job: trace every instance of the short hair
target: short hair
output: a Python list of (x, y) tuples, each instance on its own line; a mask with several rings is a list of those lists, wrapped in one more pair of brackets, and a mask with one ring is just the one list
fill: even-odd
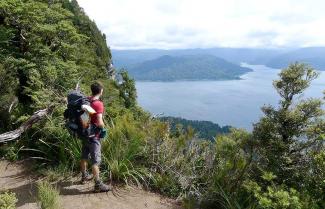
[(97, 81), (92, 84), (91, 85), (91, 91), (93, 96), (94, 96), (100, 93), (103, 88), (103, 84), (100, 82)]

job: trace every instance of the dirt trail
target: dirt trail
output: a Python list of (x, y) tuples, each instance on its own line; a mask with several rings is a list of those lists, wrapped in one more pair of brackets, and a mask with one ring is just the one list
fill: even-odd
[[(182, 209), (172, 200), (153, 193), (137, 189), (114, 189), (113, 192), (103, 193), (92, 193), (93, 186), (92, 182), (84, 185), (79, 185), (78, 179), (74, 178), (61, 183), (60, 183), (59, 188), (62, 205), (64, 209), (142, 209)], [(37, 179), (32, 177), (30, 174), (28, 163), (24, 162), (16, 163), (13, 164), (6, 161), (0, 161), (0, 191), (5, 190), (9, 190), (15, 193), (18, 199), (17, 208), (20, 209), (38, 209), (35, 198), (36, 194), (36, 187)]]

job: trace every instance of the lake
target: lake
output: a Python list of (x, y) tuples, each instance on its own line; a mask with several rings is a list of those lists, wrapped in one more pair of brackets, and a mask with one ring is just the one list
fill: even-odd
[[(272, 81), (278, 78), (278, 74), (280, 70), (271, 68), (261, 65), (253, 65), (243, 64), (243, 66), (253, 69), (253, 71), (241, 76), (241, 80), (215, 81), (185, 81), (163, 82), (136, 82), (138, 98), (138, 103), (146, 110), (156, 115), (182, 117), (183, 118), (193, 120), (204, 120), (211, 121), (220, 125), (231, 125), (235, 127), (252, 130), (252, 124), (258, 120), (263, 115), (260, 108), (264, 105), (277, 105), (279, 100), (276, 90), (272, 87)], [(311, 86), (302, 96), (302, 98), (311, 97), (323, 98), (322, 92), (325, 88), (325, 72), (322, 72), (318, 78), (312, 82)]]

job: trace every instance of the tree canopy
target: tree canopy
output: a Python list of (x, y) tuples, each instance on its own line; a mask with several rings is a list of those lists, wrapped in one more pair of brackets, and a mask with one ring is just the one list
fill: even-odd
[[(1, 81), (0, 85), (1, 93), (1, 111), (6, 112), (13, 101), (18, 100), (18, 107), (14, 110), (21, 111), (22, 115), (27, 115), (31, 113), (36, 109), (45, 107), (51, 103), (57, 103), (64, 93), (75, 86), (78, 80), (82, 80), (83, 85), (89, 84), (92, 80), (107, 78), (107, 71), (108, 67), (111, 62), (111, 56), (110, 51), (106, 44), (106, 36), (99, 31), (95, 23), (86, 16), (82, 8), (79, 7), (76, 0), (54, 0), (50, 1), (46, 0), (1, 0), (0, 5), (0, 65)], [(4, 129), (7, 123), (6, 120), (1, 120), (0, 129)], [(11, 123), (16, 121), (12, 119)]]

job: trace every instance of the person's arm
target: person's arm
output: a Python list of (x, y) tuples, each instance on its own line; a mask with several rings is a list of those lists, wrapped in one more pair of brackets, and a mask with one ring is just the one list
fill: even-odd
[(100, 128), (104, 128), (105, 124), (104, 126), (103, 118), (103, 114), (101, 113), (99, 114), (97, 114), (98, 127)]

